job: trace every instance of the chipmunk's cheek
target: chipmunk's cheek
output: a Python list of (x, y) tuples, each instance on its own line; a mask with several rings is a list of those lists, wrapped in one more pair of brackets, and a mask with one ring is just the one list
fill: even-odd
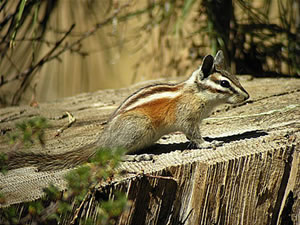
[(249, 98), (249, 96), (239, 95), (234, 95), (236, 96), (232, 96), (228, 99), (227, 103), (234, 104), (241, 103), (245, 101)]
[(234, 101), (233, 103), (232, 98), (229, 98), (226, 103), (230, 104), (234, 104)]
[(236, 96), (232, 96), (228, 98), (227, 103), (231, 104), (235, 104), (240, 103), (244, 101), (244, 99), (245, 98)]

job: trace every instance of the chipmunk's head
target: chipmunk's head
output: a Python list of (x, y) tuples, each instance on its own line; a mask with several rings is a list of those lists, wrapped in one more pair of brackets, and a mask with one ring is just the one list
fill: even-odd
[(203, 60), (203, 62), (200, 68), (194, 72), (189, 80), (197, 84), (200, 89), (205, 91), (207, 96), (210, 99), (218, 101), (221, 103), (228, 103), (232, 104), (236, 103), (240, 103), (248, 99), (249, 95), (245, 89), (241, 85), (236, 77), (225, 70), (225, 65), (224, 56), (222, 51), (218, 51), (215, 57), (211, 55), (207, 55)]

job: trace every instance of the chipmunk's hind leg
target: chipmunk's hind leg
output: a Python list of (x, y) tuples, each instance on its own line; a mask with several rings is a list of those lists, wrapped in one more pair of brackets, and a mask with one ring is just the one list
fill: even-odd
[(154, 128), (152, 127), (151, 122), (145, 115), (141, 114), (131, 114), (129, 113), (118, 117), (112, 120), (108, 125), (105, 135), (102, 139), (105, 147), (113, 148), (116, 147), (121, 147), (126, 149), (127, 153), (131, 153), (141, 149), (150, 145), (154, 142), (155, 134)]

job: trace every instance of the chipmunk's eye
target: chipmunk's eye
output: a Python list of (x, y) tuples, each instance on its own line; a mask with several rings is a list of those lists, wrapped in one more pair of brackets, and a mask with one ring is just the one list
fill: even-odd
[(222, 80), (220, 83), (221, 86), (227, 88), (231, 87), (230, 86), (230, 83), (226, 80)]

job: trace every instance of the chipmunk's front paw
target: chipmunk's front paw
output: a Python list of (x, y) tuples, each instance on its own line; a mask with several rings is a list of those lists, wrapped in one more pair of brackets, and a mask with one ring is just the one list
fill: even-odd
[(125, 155), (122, 160), (124, 161), (137, 162), (146, 161), (150, 161), (154, 159), (154, 154), (141, 154), (139, 155)]
[(222, 141), (217, 141), (215, 140), (211, 142), (205, 141), (200, 144), (196, 144), (199, 149), (208, 148), (216, 149), (216, 148), (221, 146), (225, 143)]

